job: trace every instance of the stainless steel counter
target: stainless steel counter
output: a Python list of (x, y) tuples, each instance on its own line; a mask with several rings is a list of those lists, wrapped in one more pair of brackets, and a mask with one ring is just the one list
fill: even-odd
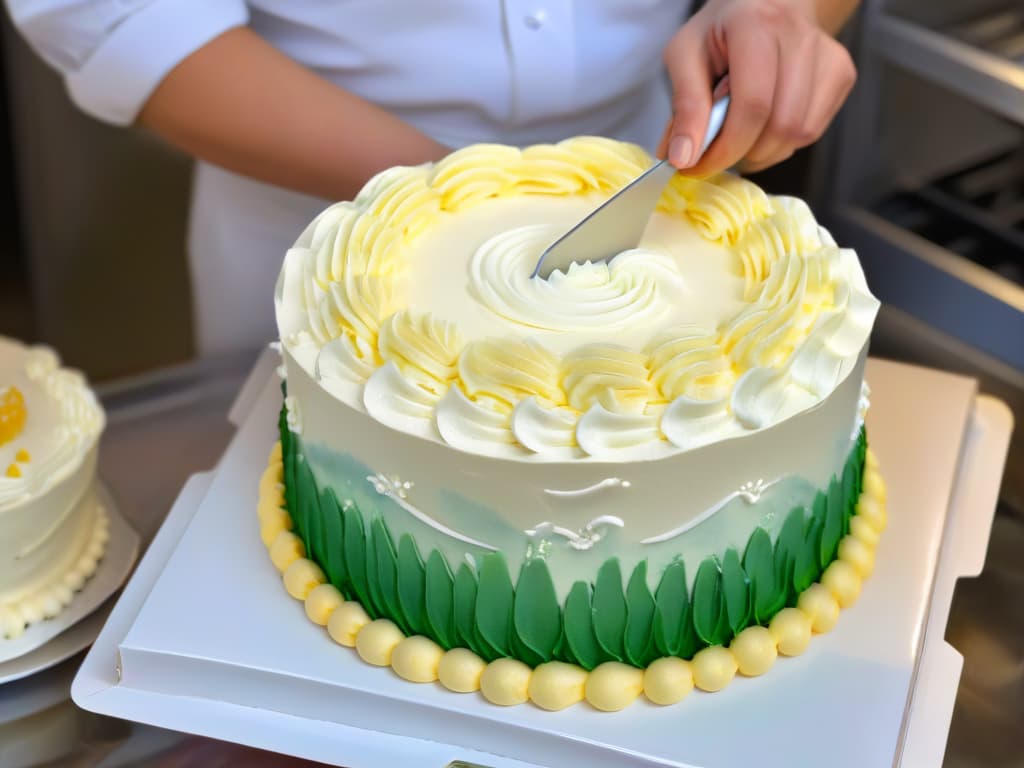
[[(189, 474), (214, 467), (234, 431), (226, 415), (256, 356), (252, 354), (226, 361), (190, 365), (100, 388), (110, 419), (102, 444), (100, 471), (124, 513), (148, 545)], [(1018, 555), (1024, 545), (1024, 522), (1009, 513), (997, 516), (986, 568), (981, 578), (961, 583), (952, 607), (948, 637), (967, 656), (947, 753), (946, 766), (977, 768), (984, 766), (1024, 766), (1024, 747), (1019, 726), (1024, 720), (1024, 612), (1019, 596), (1024, 585), (1024, 564)], [(109, 768), (125, 766), (302, 766), (310, 763), (85, 713), (66, 699), (70, 682), (81, 659), (81, 654), (48, 671), (0, 688), (0, 696), (31, 698), (45, 688), (57, 691), (56, 703), (15, 722), (0, 726), (0, 764)]]

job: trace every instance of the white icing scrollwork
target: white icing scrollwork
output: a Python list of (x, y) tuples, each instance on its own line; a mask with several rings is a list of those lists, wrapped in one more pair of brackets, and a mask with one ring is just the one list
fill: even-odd
[(372, 488), (380, 495), (391, 499), (400, 507), (414, 517), (435, 530), (453, 539), (492, 551), (497, 551), (496, 547), (465, 535), (454, 530), (434, 519), (408, 501), (408, 497), (415, 484), (411, 481), (404, 481), (396, 475), (389, 475), (381, 473), (365, 477)]
[(602, 515), (587, 523), (582, 529), (575, 531), (562, 527), (550, 522), (543, 522), (525, 531), (527, 536), (548, 541), (555, 536), (563, 538), (571, 549), (579, 551), (586, 551), (592, 549), (594, 545), (604, 538), (610, 528), (624, 528), (624, 522), (621, 518), (611, 515)]
[(694, 528), (712, 516), (734, 499), (740, 498), (749, 505), (756, 504), (767, 490), (781, 481), (784, 477), (780, 477), (766, 483), (762, 478), (744, 483), (738, 490), (731, 493), (703, 512), (682, 525), (660, 534), (641, 540), (641, 544), (654, 544), (670, 540)]
[(584, 488), (567, 490), (545, 489), (544, 493), (555, 497), (568, 498), (583, 497), (592, 495), (604, 489), (617, 487), (627, 489), (631, 487), (630, 481), (615, 477), (611, 477), (600, 481), (590, 486)]

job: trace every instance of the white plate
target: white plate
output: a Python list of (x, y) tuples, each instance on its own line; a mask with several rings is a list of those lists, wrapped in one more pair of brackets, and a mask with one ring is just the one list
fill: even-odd
[[(410, 764), (443, 766), (454, 758), (496, 767), (559, 766), (582, 760), (589, 766), (637, 765), (718, 767), (750, 765), (880, 765), (917, 765), (915, 756), (943, 750), (959, 672), (942, 637), (954, 580), (975, 570), (984, 552), (1009, 435), (1008, 411), (995, 401), (975, 398), (974, 382), (960, 377), (872, 360), (868, 371), (874, 395), (867, 429), (889, 485), (889, 525), (880, 545), (875, 571), (857, 605), (843, 613), (836, 631), (814, 639), (808, 652), (798, 659), (782, 659), (764, 678), (739, 679), (719, 694), (694, 693), (676, 707), (658, 708), (641, 700), (619, 714), (601, 714), (582, 705), (551, 714), (527, 705), (503, 710), (474, 695), (455, 695), (435, 685), (413, 685), (366, 664), (305, 619), (301, 604), (287, 596), (261, 545), (254, 520), (257, 482), (273, 437), (280, 397), (272, 359), (263, 359), (254, 374), (263, 386), (213, 477), (190, 481), (75, 679), (71, 694), (82, 708), (354, 768)], [(972, 536), (947, 535), (969, 529)]]
[(12, 639), (0, 639), (0, 684), (23, 677), (58, 663), (84, 648), (94, 640), (105, 616), (84, 622), (84, 627), (75, 626), (88, 617), (124, 583), (138, 555), (139, 537), (120, 513), (110, 493), (101, 482), (97, 482), (97, 496), (110, 517), (109, 539), (104, 554), (95, 572), (74, 596), (70, 604), (55, 617), (29, 625), (21, 635)]

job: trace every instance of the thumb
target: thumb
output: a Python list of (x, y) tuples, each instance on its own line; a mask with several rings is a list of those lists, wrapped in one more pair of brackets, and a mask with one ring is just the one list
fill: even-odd
[(673, 116), (666, 134), (666, 156), (670, 163), (680, 169), (685, 169), (694, 165), (699, 159), (712, 104), (712, 92), (715, 78), (703, 36), (698, 35), (692, 23), (683, 27), (670, 42), (665, 51), (664, 60), (672, 84), (673, 94), (672, 102)]

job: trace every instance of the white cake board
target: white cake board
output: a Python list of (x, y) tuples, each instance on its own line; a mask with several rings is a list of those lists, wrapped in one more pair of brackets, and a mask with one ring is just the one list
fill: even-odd
[(96, 490), (98, 498), (110, 518), (109, 539), (96, 571), (73, 597), (69, 605), (55, 617), (31, 624), (18, 637), (10, 639), (0, 638), (0, 684), (21, 678), (52, 666), (88, 646), (96, 637), (104, 617), (83, 621), (97, 610), (124, 582), (136, 560), (138, 553), (139, 537), (120, 513), (110, 493), (102, 483), (98, 481)]
[(954, 579), (977, 572), (983, 559), (1010, 428), (1009, 411), (997, 401), (977, 397), (971, 379), (872, 360), (868, 374), (875, 394), (867, 428), (889, 486), (889, 526), (880, 545), (875, 572), (856, 606), (843, 612), (835, 632), (815, 638), (803, 657), (780, 660), (764, 678), (739, 679), (717, 694), (694, 693), (676, 707), (658, 708), (641, 699), (622, 713), (604, 714), (580, 705), (552, 714), (528, 705), (505, 709), (488, 704), (478, 694), (454, 695), (436, 684), (416, 685), (400, 680), (389, 670), (368, 666), (306, 619), (300, 603), (288, 597), (259, 540), (255, 517), (257, 482), (274, 436), (280, 394), (272, 357), (262, 359), (242, 399), (253, 403), (214, 475), (190, 480), (71, 686), (74, 701), (85, 709), (354, 768), (401, 765), (442, 766), (455, 759), (500, 768), (521, 766), (616, 765), (725, 767), (753, 765), (916, 766), (944, 749), (962, 659), (942, 640)]

